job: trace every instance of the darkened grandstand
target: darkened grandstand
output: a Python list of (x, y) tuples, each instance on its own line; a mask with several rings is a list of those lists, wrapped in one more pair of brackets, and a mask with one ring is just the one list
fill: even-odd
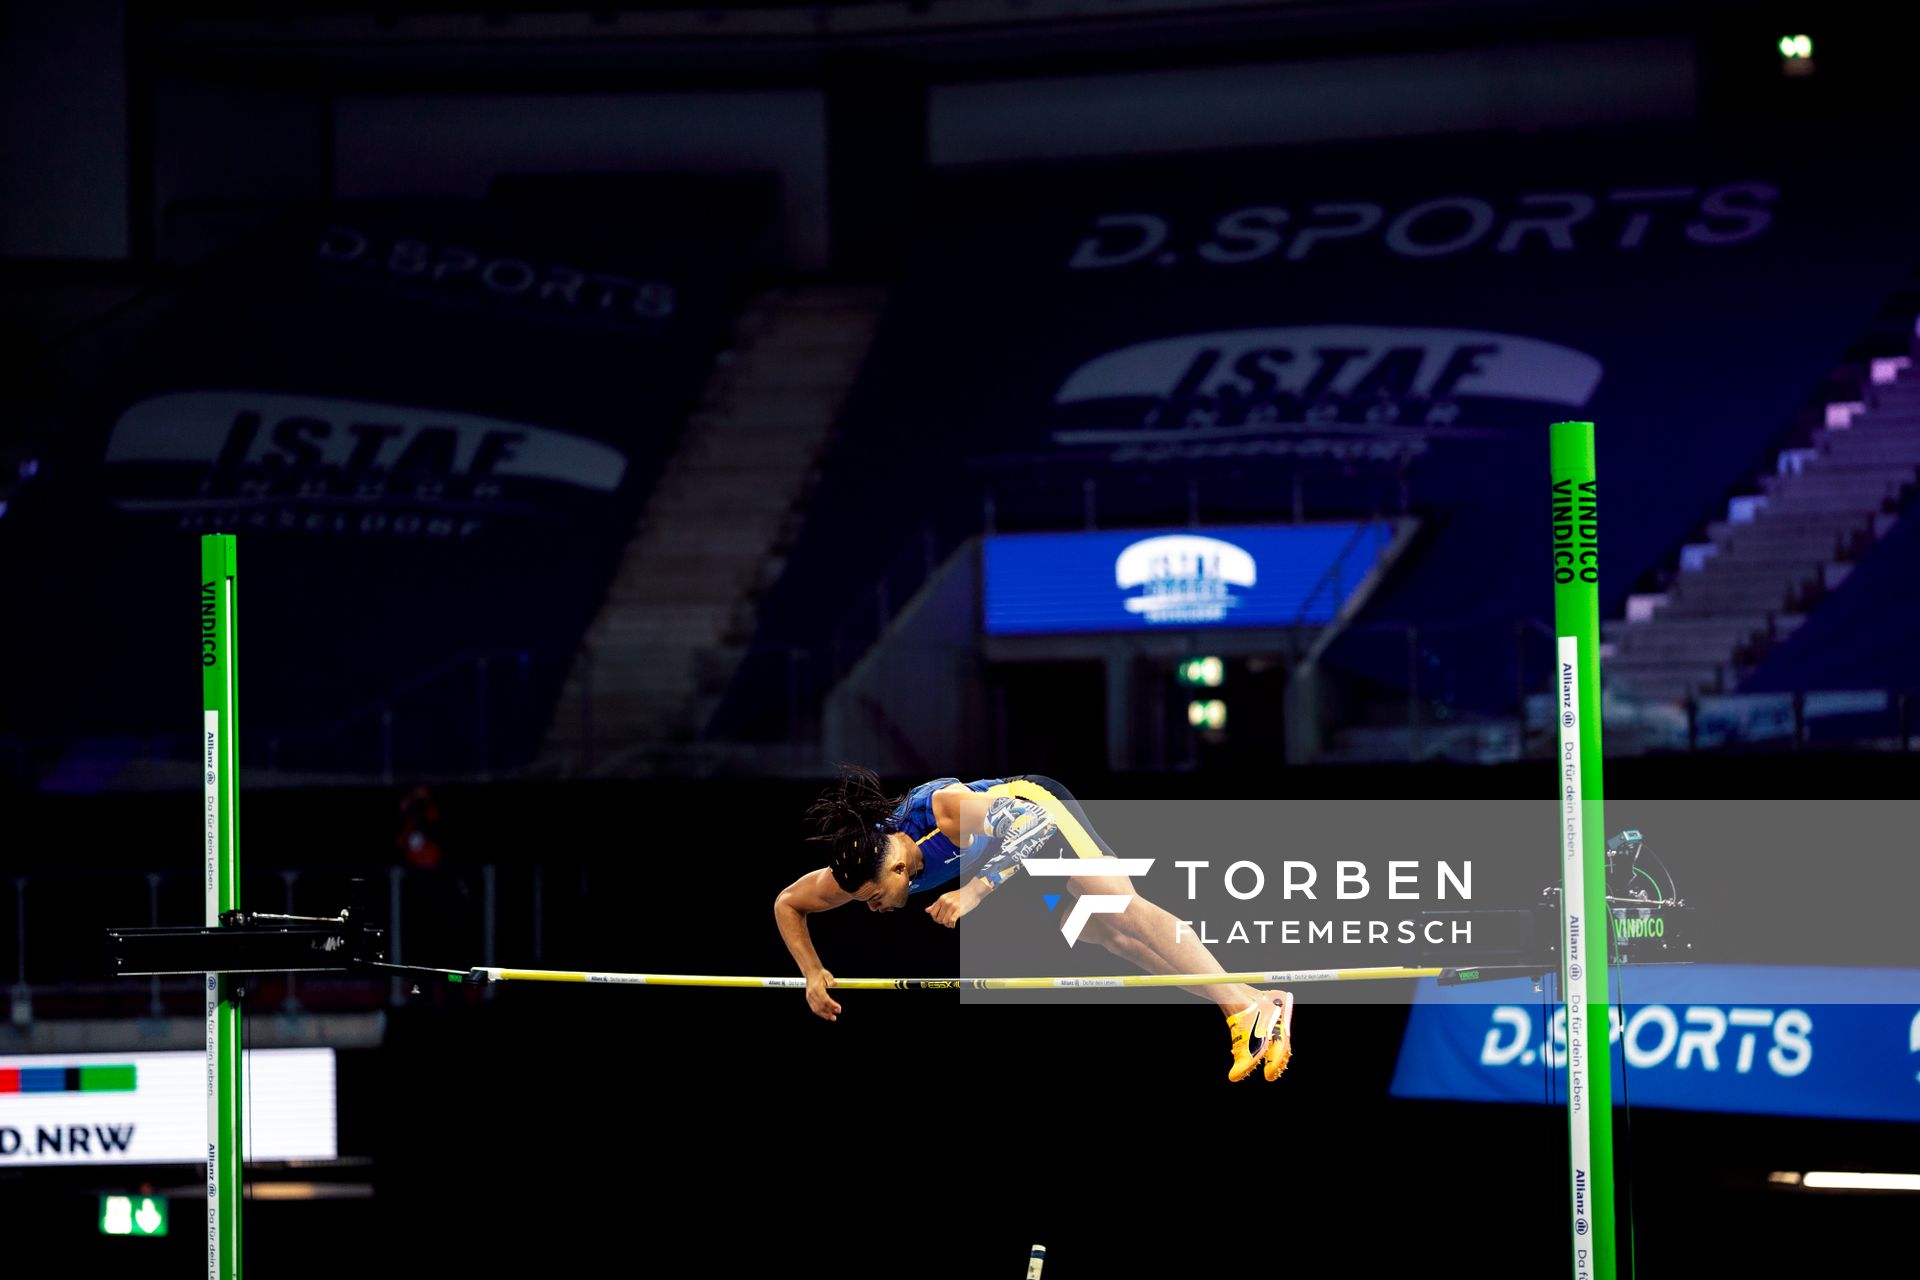
[[(259, 973), (244, 981), (251, 1051), (325, 1051), (307, 1134), (249, 1167), (247, 1268), (274, 1275), (528, 1269), (1006, 1276), (1046, 1241), (1048, 1280), (1296, 1266), (1542, 1275), (1567, 1253), (1564, 969), (1538, 966), (1464, 1014), (1430, 989), (1347, 1003), (1300, 982), (1299, 1060), (1276, 1082), (1222, 1080), (1218, 1018), (1201, 1004), (956, 1010), (947, 993), (846, 993), (843, 1025), (812, 1017), (802, 993), (469, 983), (473, 967), (791, 978), (809, 967), (769, 908), (825, 860), (802, 815), (843, 763), (872, 767), (890, 796), (934, 779), (1060, 778), (1130, 858), (1129, 803), (1252, 816), (1238, 841), (1182, 832), (1154, 857), (1230, 861), (1359, 857), (1324, 815), (1413, 812), (1394, 849), (1514, 857), (1499, 823), (1535, 805), (1542, 843), (1512, 918), (1560, 909), (1549, 829), (1569, 728), (1548, 546), (1548, 423), (1596, 423), (1606, 838), (1641, 825), (1676, 875), (1645, 910), (1697, 913), (1656, 976), (1622, 963), (1615, 1042), (1637, 1273), (1653, 1278), (1903, 1257), (1912, 1195), (1803, 1186), (1816, 1169), (1912, 1176), (1920, 970), (1906, 924), (1920, 691), (1920, 208), (1911, 45), (1879, 6), (1228, 0), (726, 0), (605, 7), (319, 0), (33, 0), (0, 14), (0, 666), (0, 961), (11, 1017), (0, 1029), (0, 1271), (171, 1275), (205, 1265), (198, 1112), (177, 1157), (117, 1161), (20, 1110), (111, 1059), (198, 1078), (209, 978), (113, 975), (104, 929), (200, 924), (215, 907), (200, 849), (216, 789), (202, 689), (201, 537), (238, 536), (238, 728), (248, 910), (379, 923), (395, 962), (462, 973), (458, 984), (373, 969)], [(836, 973), (950, 979), (981, 955), (923, 918), (927, 891), (896, 915), (841, 910), (800, 928)], [(1059, 942), (1068, 910), (1019, 878), (1020, 901), (1063, 975), (1102, 975), (1120, 952)], [(164, 1240), (105, 1235), (106, 1196), (158, 1198), (173, 1215)]]

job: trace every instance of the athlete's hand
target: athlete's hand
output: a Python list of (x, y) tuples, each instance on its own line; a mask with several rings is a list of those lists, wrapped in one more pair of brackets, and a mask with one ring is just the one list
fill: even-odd
[(952, 928), (981, 901), (985, 894), (981, 887), (981, 882), (976, 880), (964, 887), (944, 894), (925, 909), (936, 923)]
[(821, 969), (807, 976), (806, 996), (811, 1012), (830, 1022), (836, 1021), (842, 1007), (827, 994), (827, 989), (835, 985), (835, 977), (828, 971)]

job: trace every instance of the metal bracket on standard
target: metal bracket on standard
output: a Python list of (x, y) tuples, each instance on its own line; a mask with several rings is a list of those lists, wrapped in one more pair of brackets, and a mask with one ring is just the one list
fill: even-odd
[(116, 976), (134, 976), (228, 972), (293, 972), (349, 970), (386, 959), (385, 931), (362, 924), (346, 911), (335, 917), (310, 917), (239, 911), (223, 912), (220, 927), (115, 928), (106, 930), (109, 971)]

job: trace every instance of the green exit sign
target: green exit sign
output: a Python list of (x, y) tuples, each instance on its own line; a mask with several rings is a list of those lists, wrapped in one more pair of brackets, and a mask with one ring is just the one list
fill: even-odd
[(101, 1196), (100, 1228), (101, 1234), (124, 1236), (164, 1236), (168, 1234), (167, 1201), (163, 1198), (148, 1196), (109, 1196)]
[(1223, 660), (1217, 656), (1202, 656), (1181, 661), (1176, 668), (1176, 678), (1181, 685), (1213, 688), (1222, 685), (1225, 673)]

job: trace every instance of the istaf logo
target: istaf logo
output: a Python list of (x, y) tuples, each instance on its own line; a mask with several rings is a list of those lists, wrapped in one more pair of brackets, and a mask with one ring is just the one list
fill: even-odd
[(165, 394), (130, 405), (117, 421), (105, 452), (112, 501), (123, 510), (204, 517), (220, 513), (275, 513), (267, 527), (292, 531), (467, 536), (477, 529), (481, 517), (509, 507), (519, 515), (537, 509), (544, 493), (549, 511), (566, 511), (583, 495), (612, 495), (628, 469), (625, 454), (608, 444), (560, 430), (442, 410), (281, 393), (208, 390)]
[(1125, 593), (1124, 608), (1152, 625), (1222, 622), (1239, 602), (1238, 593), (1257, 585), (1257, 567), (1253, 556), (1242, 547), (1222, 539), (1193, 535), (1163, 535), (1136, 541), (1122, 550), (1115, 562), (1115, 586)]
[(1115, 448), (1118, 460), (1150, 460), (1170, 449), (1183, 457), (1279, 453), (1336, 455), (1423, 452), (1430, 440), (1450, 433), (1504, 430), (1507, 419), (1536, 418), (1544, 406), (1573, 410), (1589, 403), (1603, 375), (1600, 361), (1584, 352), (1540, 339), (1492, 331), (1372, 325), (1339, 325), (1244, 329), (1165, 336), (1111, 350), (1080, 365), (1063, 380), (1053, 398), (1062, 420), (1051, 436), (1058, 445)]

